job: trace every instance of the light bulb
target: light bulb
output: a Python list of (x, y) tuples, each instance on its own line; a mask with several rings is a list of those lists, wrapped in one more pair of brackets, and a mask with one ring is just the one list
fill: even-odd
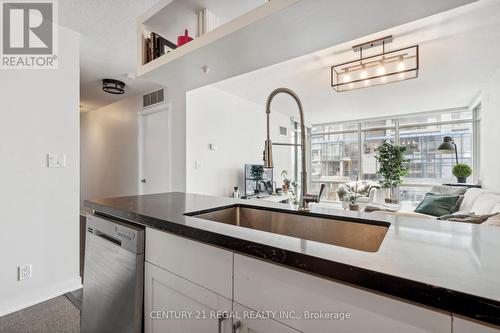
[(399, 71), (403, 71), (405, 68), (405, 64), (402, 60), (402, 58), (397, 65), (397, 70)]
[(385, 67), (381, 64), (377, 67), (377, 75), (384, 75), (386, 71)]
[(343, 77), (343, 82), (349, 82), (351, 79), (350, 75), (348, 74), (344, 74)]
[(366, 70), (362, 70), (364, 71), (361, 71), (360, 76), (361, 79), (365, 79), (368, 75), (368, 74)]

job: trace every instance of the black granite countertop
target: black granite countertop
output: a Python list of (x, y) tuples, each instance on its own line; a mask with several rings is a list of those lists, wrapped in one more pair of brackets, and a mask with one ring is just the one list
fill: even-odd
[(244, 200), (176, 192), (160, 194), (124, 197), (86, 201), (85, 206), (98, 212), (176, 234), (196, 240), (292, 267), (297, 269), (440, 309), (500, 326), (500, 227), (495, 225), (479, 225), (384, 215), (373, 213), (354, 212), (313, 207), (309, 214), (334, 216), (335, 219), (357, 221), (378, 221), (391, 223), (386, 236), (377, 252), (367, 252), (306, 240), (297, 241), (297, 238), (200, 219), (184, 214), (238, 204), (300, 214), (294, 206), (251, 200)]

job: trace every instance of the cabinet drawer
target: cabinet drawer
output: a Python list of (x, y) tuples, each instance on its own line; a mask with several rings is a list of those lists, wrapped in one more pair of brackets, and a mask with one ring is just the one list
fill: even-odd
[(229, 299), (232, 299), (232, 275), (233, 253), (231, 252), (207, 245), (158, 230), (146, 228), (146, 261), (156, 265), (164, 269), (182, 277)]
[(301, 333), (294, 329), (284, 325), (272, 319), (267, 319), (257, 318), (253, 315), (249, 315), (250, 313), (255, 314), (255, 312), (237, 303), (233, 302), (233, 312), (238, 314), (243, 319), (235, 319), (234, 324), (234, 332), (239, 333)]
[(232, 329), (232, 322), (230, 318), (218, 321), (219, 315), (225, 312), (230, 313), (232, 306), (231, 301), (204, 288), (149, 263), (145, 264), (145, 333), (154, 333), (174, 332), (179, 333), (230, 333)]
[(483, 323), (457, 316), (453, 313), (453, 333), (469, 333), (473, 332), (474, 333), (500, 333), (500, 327), (497, 327)]
[[(302, 332), (333, 332), (337, 333), (372, 332), (439, 333), (451, 333), (451, 314), (438, 312), (343, 284), (324, 279), (270, 263), (240, 255), (235, 254), (234, 263), (234, 301), (258, 311), (295, 311), (296, 317), (289, 319), (277, 318), (281, 322)], [(310, 317), (321, 313), (326, 314), (344, 313), (350, 315), (350, 319), (314, 319)], [(306, 320), (305, 314), (309, 314), (310, 319)]]

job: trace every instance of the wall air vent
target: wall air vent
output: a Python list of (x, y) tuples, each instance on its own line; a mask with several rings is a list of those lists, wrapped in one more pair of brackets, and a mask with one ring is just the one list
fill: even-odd
[(157, 104), (163, 103), (165, 98), (165, 92), (163, 88), (156, 91), (143, 95), (143, 108), (145, 108), (156, 105)]
[(287, 128), (282, 126), (280, 126), (279, 131), (280, 131), (280, 135), (286, 136), (287, 134)]

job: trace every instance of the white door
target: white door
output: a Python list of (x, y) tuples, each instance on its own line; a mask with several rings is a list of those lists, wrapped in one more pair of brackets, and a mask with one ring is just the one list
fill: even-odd
[(271, 319), (264, 319), (259, 316), (255, 316), (255, 312), (237, 303), (233, 303), (233, 307), (234, 315), (241, 319), (234, 319), (234, 326), (233, 332), (238, 333), (301, 333), (294, 329), (284, 325)]
[(170, 107), (168, 103), (142, 111), (138, 115), (138, 122), (139, 165), (139, 194), (146, 194), (168, 192), (171, 190), (171, 172), (170, 153), (171, 149), (170, 130)]
[(224, 319), (223, 313), (230, 313), (232, 305), (231, 301), (204, 288), (147, 262), (145, 262), (145, 333), (231, 333), (232, 327), (232, 322), (229, 316)]

